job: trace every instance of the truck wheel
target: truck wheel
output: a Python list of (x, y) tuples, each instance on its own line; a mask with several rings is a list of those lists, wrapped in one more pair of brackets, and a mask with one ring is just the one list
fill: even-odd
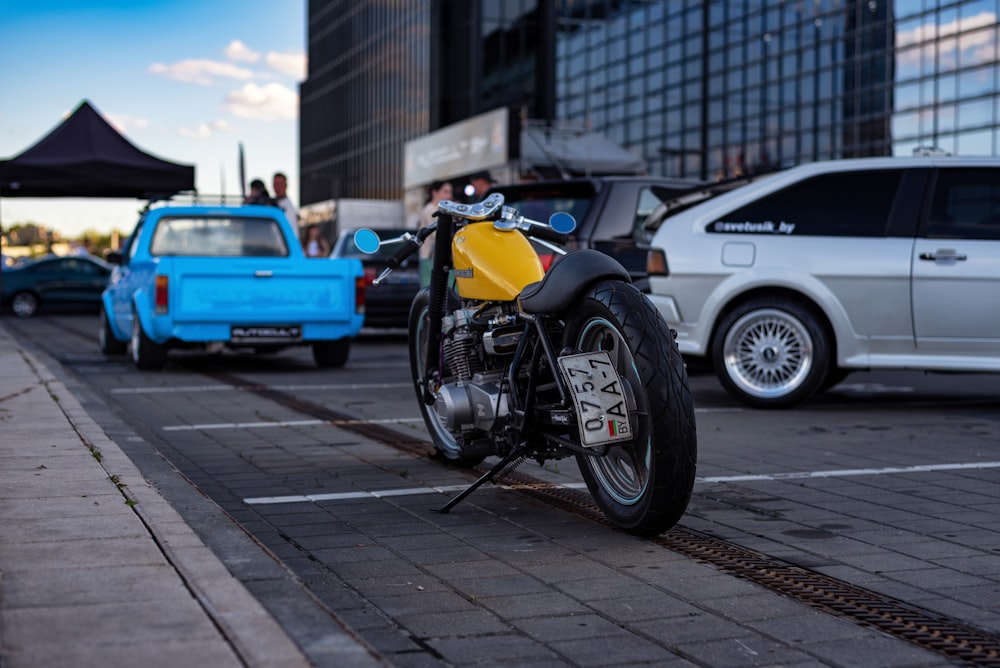
[(27, 291), (21, 291), (14, 295), (11, 300), (11, 307), (14, 314), (19, 317), (30, 317), (35, 315), (39, 308), (39, 299), (34, 293)]
[(156, 370), (161, 369), (166, 361), (166, 348), (148, 338), (143, 330), (139, 320), (138, 314), (133, 314), (133, 321), (131, 341), (131, 358), (138, 369)]
[(777, 408), (790, 406), (809, 398), (823, 387), (830, 363), (830, 346), (827, 335), (812, 311), (793, 301), (781, 298), (763, 298), (752, 300), (740, 305), (721, 319), (713, 337), (712, 351), (713, 365), (722, 385), (733, 397), (750, 406), (758, 408)]
[(312, 348), (314, 360), (318, 367), (323, 368), (339, 368), (344, 366), (348, 358), (350, 346), (350, 340), (346, 338), (334, 341), (320, 341), (312, 344)]
[(103, 304), (100, 309), (99, 342), (99, 347), (101, 352), (106, 355), (120, 355), (125, 353), (127, 348), (127, 344), (117, 339), (111, 329), (109, 319)]

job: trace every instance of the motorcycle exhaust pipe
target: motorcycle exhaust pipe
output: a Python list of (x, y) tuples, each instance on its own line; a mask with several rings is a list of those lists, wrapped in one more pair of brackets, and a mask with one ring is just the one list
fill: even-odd
[(483, 346), (487, 353), (493, 355), (498, 355), (511, 354), (515, 352), (521, 340), (524, 330), (523, 326), (515, 325), (510, 326), (501, 327), (488, 331), (483, 334)]

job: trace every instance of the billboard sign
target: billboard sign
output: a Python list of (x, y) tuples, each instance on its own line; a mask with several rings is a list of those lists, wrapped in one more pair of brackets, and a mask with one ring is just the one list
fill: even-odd
[(509, 109), (500, 108), (449, 126), (420, 138), (407, 142), (404, 148), (404, 190), (428, 184), (432, 181), (450, 179), (481, 170), (487, 170), (501, 166), (509, 161)]

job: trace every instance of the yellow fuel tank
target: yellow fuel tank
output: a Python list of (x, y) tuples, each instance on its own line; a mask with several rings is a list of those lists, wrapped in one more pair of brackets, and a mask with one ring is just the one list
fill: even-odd
[(531, 243), (517, 230), (497, 230), (491, 222), (470, 223), (455, 234), (452, 244), (453, 260), (457, 291), (464, 298), (491, 301), (513, 301), (526, 285), (541, 280), (544, 275), (543, 267)]

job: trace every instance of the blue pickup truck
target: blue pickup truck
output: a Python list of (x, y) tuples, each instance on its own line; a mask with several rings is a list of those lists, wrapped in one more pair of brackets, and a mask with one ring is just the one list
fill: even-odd
[(291, 225), (278, 207), (258, 206), (166, 205), (148, 208), (141, 216), (121, 253), (110, 254), (107, 260), (116, 265), (102, 297), (99, 337), (101, 352), (110, 355), (129, 352), (137, 368), (162, 369), (169, 349), (197, 347), (217, 351), (227, 348), (263, 353), (301, 345), (310, 345), (318, 367), (337, 367), (345, 365), (352, 339), (358, 334), (364, 320), (364, 271), (357, 259), (307, 259)]

